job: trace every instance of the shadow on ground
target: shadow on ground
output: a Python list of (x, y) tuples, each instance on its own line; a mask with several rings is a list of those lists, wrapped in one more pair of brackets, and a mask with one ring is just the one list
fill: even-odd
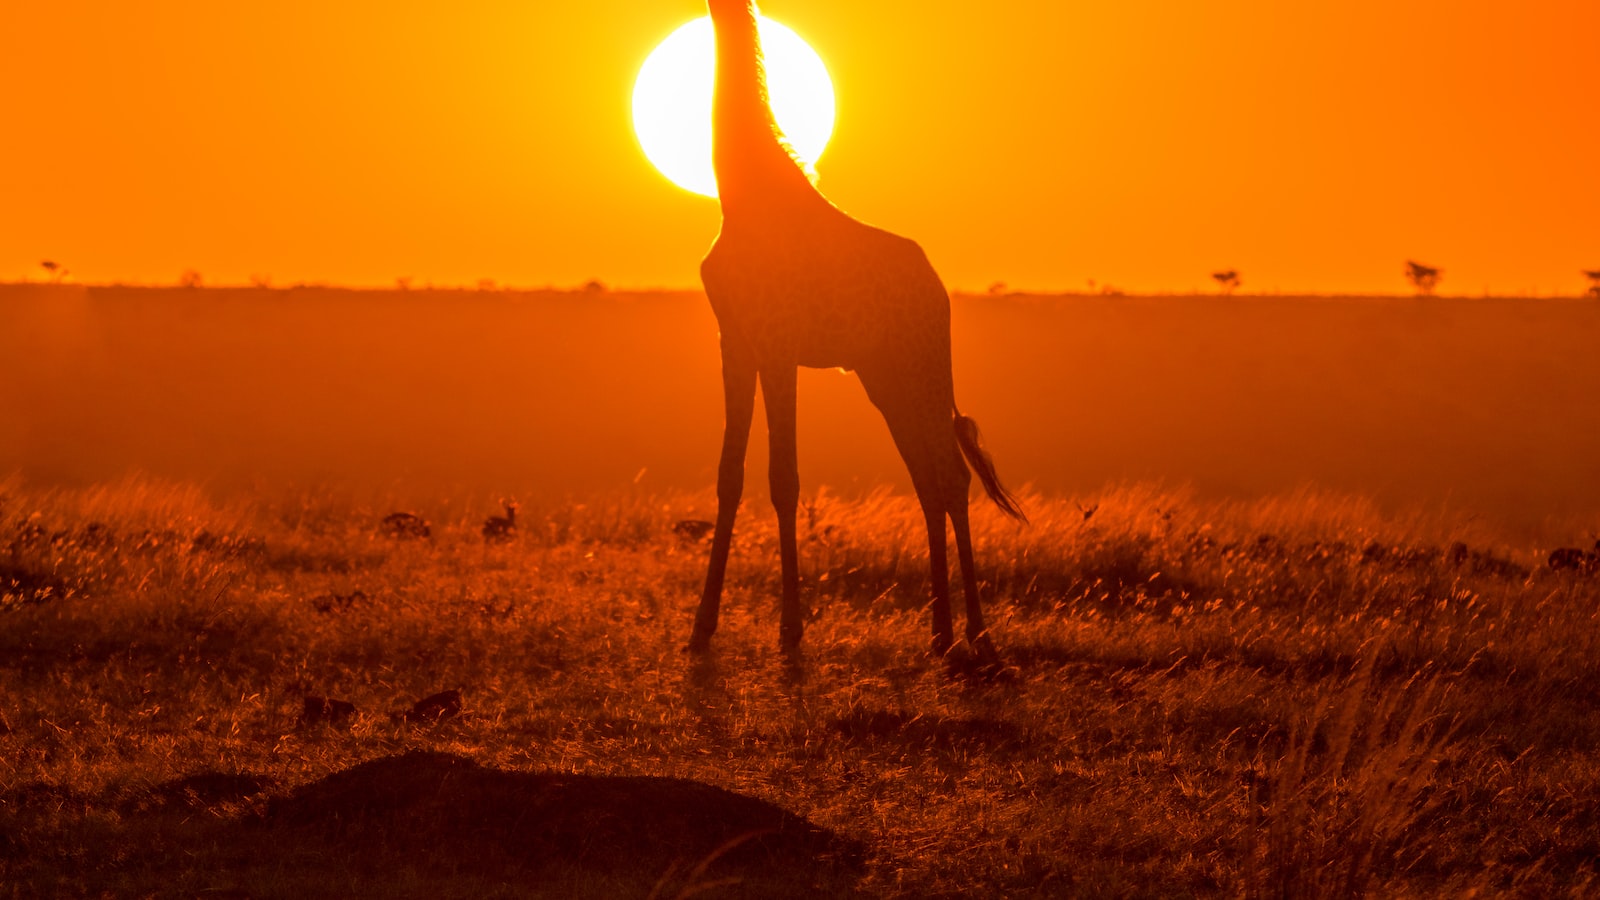
[(861, 871), (859, 847), (772, 804), (697, 782), (677, 778), (596, 776), (498, 771), (448, 753), (415, 752), (362, 764), (269, 801), (261, 817), (241, 823), (242, 837), (359, 877), (406, 870), (425, 880), (469, 874), (473, 879), (533, 887), (555, 895), (646, 896), (807, 896), (849, 894)]

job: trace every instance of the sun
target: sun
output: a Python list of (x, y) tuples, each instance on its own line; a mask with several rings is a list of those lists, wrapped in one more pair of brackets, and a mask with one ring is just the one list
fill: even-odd
[[(684, 189), (709, 197), (718, 196), (712, 164), (712, 100), (715, 70), (714, 29), (708, 16), (682, 25), (658, 45), (640, 68), (632, 98), (634, 129), (645, 155), (663, 175)], [(763, 16), (757, 21), (767, 69), (769, 99), (777, 123), (801, 160), (814, 166), (832, 135), (836, 109), (832, 82), (820, 57), (791, 29)]]

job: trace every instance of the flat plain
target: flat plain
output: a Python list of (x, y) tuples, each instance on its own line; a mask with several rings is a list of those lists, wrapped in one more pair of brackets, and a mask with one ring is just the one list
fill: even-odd
[[(216, 489), (293, 490), (312, 485), (428, 497), (492, 495), (572, 502), (631, 483), (652, 492), (696, 491), (713, 485), (722, 423), (717, 326), (704, 295), (692, 292), (166, 288), (0, 285), (0, 472), (21, 471), (46, 484), (102, 484), (134, 471)], [(1600, 300), (1574, 298), (956, 295), (951, 302), (957, 405), (979, 422), (1007, 482), (1054, 496), (1091, 494), (1115, 484), (1156, 482), (1220, 499), (1283, 495), (1308, 485), (1375, 499), (1384, 509), (1446, 508), (1502, 526), (1511, 540), (1552, 545), (1577, 541), (1600, 516)], [(798, 391), (801, 487), (858, 497), (884, 485), (906, 492), (910, 485), (883, 422), (852, 374), (802, 369)], [(747, 497), (766, 495), (764, 426), (759, 406)]]

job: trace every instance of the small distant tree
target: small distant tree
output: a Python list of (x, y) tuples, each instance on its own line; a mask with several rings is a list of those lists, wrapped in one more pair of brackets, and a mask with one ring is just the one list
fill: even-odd
[(252, 274), (249, 280), (252, 287), (263, 290), (271, 288), (271, 276), (259, 274)]
[(1225, 295), (1230, 295), (1243, 283), (1237, 271), (1231, 270), (1214, 272), (1211, 276), (1219, 285), (1221, 292)]
[(986, 288), (987, 295), (996, 297), (1005, 295), (1009, 290), (1008, 285), (1002, 281), (995, 281)]
[(413, 281), (413, 276), (400, 276), (395, 279), (395, 285), (397, 290), (403, 291), (407, 291), (411, 289)]
[(490, 278), (481, 278), (477, 284), (477, 289), (480, 291), (493, 291), (496, 287), (496, 283), (494, 279)]
[(192, 269), (188, 269), (181, 274), (179, 280), (179, 286), (184, 288), (193, 289), (201, 287), (203, 280), (201, 274), (196, 270)]
[(1586, 270), (1582, 272), (1590, 282), (1590, 286), (1587, 292), (1589, 296), (1600, 298), (1600, 270)]
[(45, 260), (40, 263), (41, 268), (45, 270), (52, 283), (59, 283), (69, 274), (67, 269), (56, 262), (51, 260)]
[(1405, 277), (1412, 283), (1419, 295), (1426, 296), (1432, 295), (1441, 276), (1441, 269), (1424, 265), (1415, 261), (1407, 260), (1406, 265)]
[(592, 279), (584, 284), (582, 289), (586, 293), (602, 293), (607, 290), (606, 285), (598, 279)]

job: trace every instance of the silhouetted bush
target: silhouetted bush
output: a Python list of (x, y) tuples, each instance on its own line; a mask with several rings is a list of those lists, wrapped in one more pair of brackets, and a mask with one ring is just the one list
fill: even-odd
[(1218, 283), (1222, 293), (1230, 296), (1242, 283), (1238, 271), (1230, 270), (1214, 272), (1211, 276)]
[(1413, 284), (1419, 295), (1427, 296), (1432, 295), (1441, 275), (1441, 269), (1424, 265), (1418, 262), (1407, 260), (1405, 274), (1407, 279)]

